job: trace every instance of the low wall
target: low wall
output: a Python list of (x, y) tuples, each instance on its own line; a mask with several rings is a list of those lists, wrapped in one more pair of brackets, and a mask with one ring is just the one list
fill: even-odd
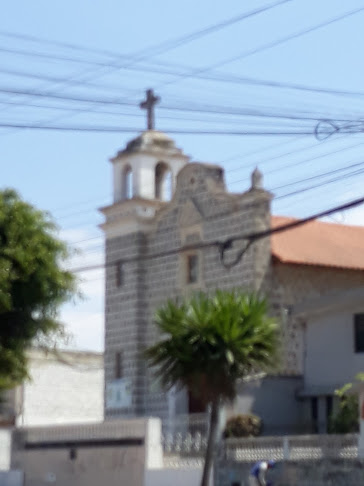
[(10, 469), (11, 457), (12, 431), (12, 429), (0, 429), (0, 471), (7, 471)]
[(57, 486), (98, 486), (102, 485), (113, 486), (127, 485), (144, 486), (145, 464), (147, 460), (146, 444), (152, 419), (141, 419), (139, 420), (127, 420), (88, 425), (49, 427), (42, 427), (19, 429), (14, 433), (13, 438), (12, 468), (24, 471), (25, 482), (26, 486), (39, 486), (53, 484)]
[[(201, 479), (202, 475), (202, 467), (186, 468), (181, 467), (179, 468), (167, 468), (151, 470), (146, 471), (145, 486), (200, 486)], [(213, 486), (213, 480), (211, 477), (210, 485)]]
[(13, 470), (9, 471), (0, 471), (0, 486), (23, 486), (24, 482), (24, 476), (22, 471), (18, 471)]
[[(271, 478), (275, 484), (282, 486), (356, 486), (364, 484), (364, 461), (352, 459), (323, 459), (316, 461), (287, 461), (283, 463), (278, 463), (276, 470), (272, 471)], [(234, 463), (220, 463), (215, 471), (215, 486), (230, 486), (234, 485), (249, 486), (248, 476), (252, 464), (232, 462)]]

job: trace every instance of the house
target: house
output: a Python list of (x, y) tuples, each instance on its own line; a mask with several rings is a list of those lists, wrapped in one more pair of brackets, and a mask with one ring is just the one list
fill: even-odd
[[(364, 228), (315, 222), (258, 240), (246, 250), (241, 258), (237, 257), (245, 241), (235, 243), (225, 252), (223, 263), (219, 251), (214, 243), (237, 235), (254, 233), (292, 221), (281, 217), (272, 217), (270, 207), (272, 195), (264, 189), (261, 174), (256, 170), (252, 175), (251, 187), (239, 193), (230, 193), (226, 190), (223, 169), (215, 165), (192, 162), (167, 134), (149, 129), (131, 141), (112, 158), (114, 198), (112, 204), (101, 209), (106, 219), (102, 226), (106, 241), (105, 371), (105, 418), (130, 417), (148, 415), (169, 418), (181, 413), (193, 413), (202, 411), (201, 405), (185, 391), (165, 393), (155, 381), (140, 352), (158, 338), (152, 321), (154, 312), (166, 299), (187, 295), (196, 290), (229, 289), (239, 287), (264, 293), (269, 299), (271, 313), (280, 319), (283, 338), (282, 363), (280, 373), (242, 387), (234, 411), (254, 411), (262, 416), (268, 433), (316, 430), (322, 406), (321, 393), (315, 395), (306, 375), (311, 324), (307, 325), (308, 314), (299, 309), (301, 304), (309, 309), (311, 300), (337, 293), (350, 291), (364, 286)], [(335, 338), (334, 332), (322, 346), (323, 353)], [(189, 250), (177, 251), (187, 245)], [(314, 367), (322, 365), (316, 359)], [(332, 407), (327, 400), (327, 412)]]
[(2, 426), (7, 426), (13, 424), (19, 427), (32, 426), (95, 422), (102, 420), (103, 416), (103, 357), (101, 353), (76, 351), (46, 351), (39, 349), (31, 349), (28, 353), (30, 379), (25, 381), (22, 385), (8, 392), (6, 402), (2, 408)]

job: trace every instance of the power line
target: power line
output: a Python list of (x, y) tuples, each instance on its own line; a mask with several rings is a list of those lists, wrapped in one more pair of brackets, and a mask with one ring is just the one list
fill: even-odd
[[(130, 67), (136, 63), (152, 56), (164, 53), (170, 50), (209, 34), (238, 22), (242, 21), (282, 4), (286, 3), (293, 0), (282, 0), (239, 15), (184, 36), (175, 39), (171, 41), (164, 42), (141, 51), (131, 56), (129, 61), (120, 66), (117, 61), (110, 62), (102, 66), (98, 62), (99, 68), (91, 70), (92, 78), (95, 78), (95, 70), (97, 75), (99, 69), (103, 71), (102, 75), (113, 70)], [(73, 75), (68, 81), (62, 83), (67, 85), (80, 83), (75, 80)], [(33, 42), (35, 38), (31, 36), (25, 36), (22, 34), (18, 34), (18, 37), (31, 39)], [(42, 53), (37, 53), (36, 56), (46, 59), (46, 55)], [(67, 48), (76, 49), (73, 44), (66, 43)], [(12, 50), (13, 53), (25, 55), (24, 52)], [(66, 118), (63, 116), (47, 121), (49, 122), (56, 121), (61, 118)], [(63, 55), (62, 60), (67, 60), (73, 62), (70, 58), (66, 59)], [(61, 42), (54, 42), (59, 46)], [(97, 111), (94, 107), (91, 111)], [(118, 55), (117, 60), (121, 59)], [(85, 74), (89, 73), (88, 69)], [(9, 33), (4, 34), (9, 36)], [(59, 61), (61, 59), (58, 55)]]
[[(314, 215), (272, 228), (248, 235), (235, 236), (228, 239), (220, 246), (220, 259), (225, 268), (229, 269), (238, 264), (241, 260), (246, 252), (253, 243), (263, 238), (279, 233), (291, 230), (317, 219), (342, 211), (356, 207), (364, 203), (364, 197), (363, 197), (330, 209), (314, 214)], [(245, 241), (247, 242), (245, 247), (239, 251), (233, 261), (227, 262), (224, 260), (225, 252), (233, 247), (233, 243), (239, 241)]]
[[(133, 54), (125, 56), (121, 56), (110, 51), (98, 49), (91, 49), (86, 47), (78, 46), (74, 44), (55, 41), (51, 41), (32, 36), (21, 34), (17, 34), (1, 31), (0, 35), (39, 43), (43, 44), (45, 43), (74, 50), (78, 50), (100, 54), (115, 57), (119, 60), (121, 58), (129, 62), (126, 67), (137, 62), (153, 56), (159, 55), (182, 45), (193, 41), (247, 19), (279, 6), (292, 1), (293, 0), (280, 0), (250, 11), (242, 13), (238, 15), (196, 31), (186, 35), (162, 42)], [(108, 65), (103, 67), (119, 69), (124, 66), (112, 66)], [(24, 52), (19, 51), (17, 52), (13, 50), (9, 52), (24, 54)], [(43, 53), (36, 53), (37, 56), (43, 57)], [(67, 57), (62, 60), (69, 60)], [(3, 47), (1, 50), (6, 50)]]
[[(191, 42), (204, 36), (208, 35), (242, 21), (264, 12), (284, 4), (293, 0), (281, 0), (250, 11), (242, 13), (230, 18), (204, 28), (179, 37), (162, 42), (148, 48), (142, 50), (134, 54), (121, 56), (117, 55), (117, 57), (123, 57), (129, 61), (136, 57), (141, 55), (145, 56), (158, 55), (187, 43)], [(45, 43), (74, 50), (81, 50), (88, 52), (97, 53), (114, 57), (116, 54), (107, 50), (94, 49), (78, 46), (74, 44), (56, 41), (52, 41), (28, 35), (12, 33), (1, 30), (0, 35), (2, 36), (20, 39), (44, 44)]]
[[(277, 186), (272, 189), (269, 189), (272, 191), (276, 191), (280, 189), (284, 188), (303, 183), (309, 181), (314, 180), (334, 174), (342, 172), (350, 169), (356, 167), (362, 167), (364, 164), (363, 160), (360, 162), (356, 163), (348, 165), (349, 166), (342, 167), (332, 170), (314, 175), (303, 179), (297, 180), (293, 182), (287, 183), (280, 186)], [(350, 174), (346, 174), (346, 175), (350, 175), (351, 173)]]
[[(360, 143), (352, 145), (332, 151), (321, 154), (315, 157), (312, 157), (305, 159), (293, 164), (288, 164), (285, 166), (274, 169), (270, 171), (264, 172), (264, 176), (265, 175), (280, 171), (286, 168), (289, 168), (309, 162), (312, 162), (321, 158), (327, 157), (331, 155), (355, 148), (363, 144), (361, 141)], [(295, 153), (310, 150), (315, 147), (309, 146), (310, 147), (305, 147), (295, 151), (292, 151), (281, 154), (272, 158), (268, 158), (262, 161), (259, 161), (259, 166), (263, 163)], [(90, 212), (90, 209), (84, 209), (86, 210), (74, 212), (58, 217), (57, 220), (71, 217), (75, 217), (81, 214), (88, 213)], [(240, 170), (246, 166), (242, 166), (238, 168), (229, 169), (225, 170), (226, 173), (230, 173), (235, 171), (238, 169)], [(243, 182), (249, 178), (245, 178), (243, 179), (235, 180), (230, 183), (231, 185)], [(297, 183), (306, 181), (306, 179), (300, 179)], [(261, 151), (250, 152), (249, 154), (259, 153)], [(288, 182), (287, 186), (290, 186), (292, 184)], [(80, 243), (77, 241), (72, 243), (75, 244)], [(286, 187), (285, 185), (279, 187), (281, 188)], [(330, 174), (333, 172), (331, 170)], [(276, 190), (277, 188), (272, 189)], [(80, 241), (83, 242), (84, 240)]]
[[(293, 167), (299, 166), (308, 162), (309, 163), (319, 159), (323, 158), (355, 148), (359, 146), (363, 145), (364, 142), (360, 142), (355, 144), (328, 152), (312, 157), (307, 158), (294, 163), (291, 163), (271, 170), (264, 173), (265, 176), (274, 173), (279, 172), (284, 169), (290, 169)], [(268, 158), (259, 162), (261, 164), (295, 153), (298, 151), (291, 151), (286, 153), (272, 158)], [(245, 178), (235, 181), (237, 180), (231, 182), (232, 185), (246, 181), (249, 178), (245, 177)], [(312, 149), (312, 147), (307, 147), (300, 150), (300, 152), (306, 151), (308, 149)]]
[(236, 235), (223, 240), (216, 240), (205, 242), (201, 242), (180, 247), (175, 248), (170, 250), (132, 257), (124, 258), (101, 265), (92, 265), (68, 270), (75, 273), (90, 271), (110, 267), (123, 265), (128, 263), (132, 263), (174, 255), (193, 250), (202, 250), (215, 247), (219, 250), (221, 263), (227, 268), (234, 266), (240, 261), (247, 249), (246, 247), (241, 251), (233, 262), (227, 264), (224, 260), (225, 252), (232, 248), (234, 242), (242, 241), (243, 240), (247, 241), (249, 246), (260, 239), (270, 236), (274, 234), (290, 230), (303, 225), (316, 219), (356, 207), (364, 203), (364, 197), (340, 205), (296, 221), (273, 228), (257, 232)]
[[(215, 105), (213, 106), (205, 104), (197, 105), (190, 104), (188, 107), (185, 103), (183, 105), (173, 104), (161, 104), (159, 108), (163, 110), (219, 114), (225, 115), (229, 115), (271, 118), (283, 119), (301, 121), (313, 121), (317, 122), (325, 118), (318, 114), (314, 116), (297, 115), (288, 113), (263, 112), (258, 109), (229, 107)], [(104, 97), (90, 97), (71, 95), (60, 95), (56, 93), (48, 93), (40, 90), (15, 88), (6, 86), (0, 86), (0, 92), (10, 94), (25, 95), (34, 97), (55, 99), (65, 101), (106, 105), (118, 105), (136, 107), (136, 102), (124, 99)], [(351, 118), (351, 120), (339, 118), (334, 121), (340, 122), (356, 122)], [(328, 127), (330, 134), (333, 128)]]
[(310, 191), (320, 187), (328, 185), (336, 182), (340, 182), (344, 180), (364, 173), (364, 169), (360, 169), (362, 170), (357, 170), (352, 172), (348, 174), (342, 175), (326, 181), (304, 188), (300, 189), (275, 197), (275, 200), (286, 199), (284, 198), (295, 196), (295, 195)]
[[(161, 120), (188, 121), (190, 123), (198, 122), (231, 125), (242, 124), (242, 121), (237, 118), (230, 119), (224, 118), (199, 117), (193, 116), (193, 118), (190, 116), (176, 115), (174, 116), (162, 114), (157, 117)], [(16, 102), (9, 100), (2, 100), (0, 97), (0, 105), (22, 106), (24, 112), (24, 108), (34, 108), (46, 110), (51, 110), (72, 112), (76, 114), (84, 114), (85, 110), (81, 108), (75, 108), (67, 106), (63, 106), (44, 104), (28, 103), (24, 106), (21, 102)], [(109, 115), (113, 117), (120, 117), (145, 118), (145, 115), (141, 113), (133, 113), (118, 111), (96, 110), (98, 111), (93, 113), (96, 115)], [(249, 126), (256, 122), (249, 121)], [(37, 121), (34, 125), (41, 123)], [(242, 117), (246, 115), (238, 115)], [(43, 122), (44, 124), (49, 122)]]
[[(85, 126), (81, 125), (77, 126), (54, 125), (52, 126), (48, 125), (20, 123), (8, 123), (0, 122), (0, 128), (34, 129), (39, 130), (74, 132), (125, 133), (134, 133), (139, 131), (138, 128), (124, 127), (119, 127)], [(279, 131), (280, 130), (272, 131), (257, 131), (209, 130), (196, 130), (172, 128), (172, 129), (163, 130), (164, 133), (169, 134), (207, 135), (236, 136), (283, 136), (306, 135), (313, 135), (314, 131), (305, 129), (301, 130)], [(352, 133), (361, 133), (362, 130), (358, 131)]]
[[(173, 63), (159, 62), (154, 61), (155, 69), (150, 66), (119, 65), (118, 68), (122, 69), (171, 75), (174, 76), (182, 76), (186, 75), (197, 79), (214, 81), (227, 83), (240, 84), (242, 83), (261, 86), (310, 92), (315, 93), (333, 95), (363, 97), (364, 92), (360, 91), (354, 91), (313, 86), (308, 86), (295, 83), (280, 82), (240, 76), (235, 74), (222, 73), (216, 72), (213, 74), (202, 73), (193, 75), (188, 74), (193, 68)], [(0, 71), (6, 74), (11, 74), (15, 76), (21, 76), (59, 83), (67, 83), (71, 78), (62, 78), (11, 70), (2, 68)], [(85, 63), (105, 67), (111, 67), (105, 62), (73, 58), (66, 58), (62, 57), (58, 60), (69, 60), (73, 62)], [(52, 54), (23, 51), (11, 50), (12, 53), (37, 57), (39, 55), (46, 58), (53, 59), (58, 59), (56, 55)], [(91, 83), (83, 80), (76, 83), (100, 89), (105, 88), (111, 89), (110, 85)], [(161, 69), (162, 66), (168, 66), (184, 70), (179, 72)], [(80, 46), (79, 49), (84, 50), (90, 50)], [(114, 89), (121, 89), (115, 85)], [(118, 56), (114, 52), (113, 56)]]
[[(240, 83), (244, 82), (250, 84), (281, 88), (308, 91), (327, 94), (355, 96), (363, 96), (364, 92), (356, 92), (323, 88), (319, 87), (312, 87), (296, 84), (285, 83), (255, 79), (233, 75), (225, 75), (216, 73), (215, 76), (194, 76), (187, 74), (191, 77), (197, 77), (203, 79), (209, 79), (217, 81)], [(113, 52), (97, 49), (93, 49), (81, 46), (54, 41), (47, 40), (25, 35), (2, 32), (0, 35), (28, 40), (35, 42), (44, 43), (70, 48), (77, 50), (101, 54), (113, 57), (117, 57), (130, 60), (133, 56), (121, 56)], [(56, 58), (54, 54), (38, 53), (34, 53), (23, 51), (10, 50), (15, 54), (30, 55), (45, 57), (52, 59)], [(88, 61), (84, 59), (74, 59), (66, 58), (73, 62), (80, 62), (95, 63), (104, 67), (110, 67), (110, 64), (102, 63), (95, 61)], [(212, 27), (218, 28), (226, 24), (241, 20), (246, 14), (241, 15)], [(161, 73), (161, 65), (169, 66), (182, 67), (177, 64), (165, 63), (158, 63), (159, 67), (151, 71)], [(181, 40), (189, 38), (205, 31), (209, 31), (211, 27), (182, 38)], [(183, 76), (187, 73), (179, 73), (168, 71), (164, 71), (164, 73), (174, 75)], [(344, 17), (358, 12), (360, 9), (345, 14)], [(339, 17), (328, 22), (340, 20), (343, 16)], [(67, 82), (67, 79), (63, 79), (56, 82)], [(148, 68), (134, 68), (138, 70), (145, 70)], [(118, 68), (125, 68), (125, 65), (119, 65)], [(183, 67), (185, 69), (191, 70), (191, 68)], [(63, 56), (60, 60), (66, 60)], [(132, 66), (129, 63), (128, 68)], [(319, 25), (326, 25), (326, 23)]]
[(159, 86), (159, 87), (175, 83), (181, 80), (183, 80), (193, 75), (207, 72), (233, 62), (244, 59), (250, 56), (272, 48), (292, 40), (320, 29), (364, 11), (364, 7), (360, 7), (360, 8), (347, 12), (341, 15), (337, 16), (308, 28), (299, 31), (293, 34), (282, 37), (279, 39), (262, 45), (262, 46), (245, 51), (239, 54), (201, 69), (196, 69), (174, 81), (167, 82)]

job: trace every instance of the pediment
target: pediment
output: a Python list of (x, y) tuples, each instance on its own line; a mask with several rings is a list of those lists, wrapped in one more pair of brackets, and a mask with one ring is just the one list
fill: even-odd
[(192, 198), (185, 203), (180, 212), (179, 221), (180, 226), (183, 227), (189, 226), (201, 223), (204, 219), (202, 213)]

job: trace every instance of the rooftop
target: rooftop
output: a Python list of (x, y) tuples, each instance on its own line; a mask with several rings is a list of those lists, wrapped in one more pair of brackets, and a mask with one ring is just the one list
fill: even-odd
[(183, 155), (182, 150), (178, 148), (175, 144), (174, 140), (168, 136), (164, 133), (156, 130), (148, 130), (143, 132), (135, 138), (129, 141), (124, 149), (120, 150), (117, 154), (116, 158), (123, 155), (140, 152), (167, 152), (168, 154), (179, 155)]
[[(359, 270), (364, 270), (364, 227), (329, 223), (316, 220), (290, 230), (279, 233), (273, 234), (271, 239), (272, 255), (280, 262), (293, 264), (321, 266)], [(273, 216), (271, 222), (273, 228), (293, 222), (298, 220), (292, 218), (277, 216)]]

